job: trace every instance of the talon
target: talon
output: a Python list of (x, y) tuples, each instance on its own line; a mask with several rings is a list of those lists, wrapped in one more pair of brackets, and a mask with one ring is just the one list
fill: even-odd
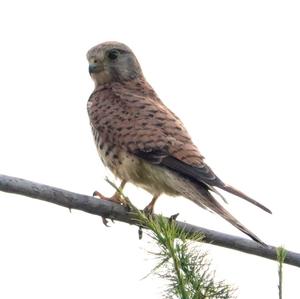
[(138, 230), (139, 241), (140, 240), (141, 240), (143, 236), (143, 233), (141, 225)]
[(119, 193), (115, 193), (112, 197), (107, 197), (103, 196), (100, 192), (96, 191), (94, 191), (93, 196), (99, 198), (101, 200), (105, 200), (114, 202), (120, 204), (124, 206), (127, 206), (128, 204), (126, 200), (127, 199), (122, 198)]
[(100, 193), (98, 191), (94, 191), (93, 194), (94, 197), (99, 197), (101, 199), (106, 199), (106, 197), (105, 197)]
[(169, 222), (176, 221), (176, 220), (179, 215), (179, 213), (177, 213), (175, 214), (170, 216), (169, 218)]
[(102, 221), (103, 223), (106, 227), (110, 227), (108, 224), (108, 220), (104, 217), (102, 217)]

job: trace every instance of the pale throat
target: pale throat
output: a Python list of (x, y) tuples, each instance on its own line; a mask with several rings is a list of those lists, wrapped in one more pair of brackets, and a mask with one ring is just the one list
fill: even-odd
[(91, 76), (95, 84), (95, 88), (96, 88), (101, 85), (103, 85), (107, 83), (111, 82), (112, 79), (110, 74), (106, 71), (102, 71), (98, 73), (93, 73)]

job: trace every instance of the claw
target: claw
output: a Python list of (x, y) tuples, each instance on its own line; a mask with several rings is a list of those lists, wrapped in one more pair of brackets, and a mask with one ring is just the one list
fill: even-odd
[(94, 191), (93, 196), (96, 197), (100, 198), (102, 200), (106, 200), (114, 202), (125, 206), (128, 205), (126, 199), (122, 198), (118, 193), (116, 193), (111, 197), (110, 198), (108, 197), (103, 196), (100, 192), (96, 191)]
[(102, 221), (103, 223), (106, 227), (110, 227), (108, 224), (108, 220), (104, 217), (102, 217)]
[[(118, 188), (111, 182), (107, 179), (106, 179), (116, 190), (115, 194), (111, 197), (110, 198), (103, 196), (100, 192), (96, 191), (93, 192), (93, 196), (96, 197), (97, 197), (101, 200), (106, 200), (111, 201), (117, 203), (126, 207), (129, 206), (129, 200), (127, 201), (122, 194), (122, 191), (126, 183), (125, 179), (124, 181), (123, 179), (119, 188)], [(104, 217), (102, 217), (102, 221), (103, 223), (106, 227), (110, 227), (108, 224), (108, 220)], [(115, 220), (111, 219), (112, 223), (114, 223), (114, 221)]]
[[(109, 198), (104, 196), (99, 192), (98, 191), (94, 191), (93, 194), (93, 196), (98, 198), (101, 200), (105, 200), (114, 202), (119, 204), (129, 209), (127, 210), (130, 211), (131, 211), (130, 205), (128, 200), (123, 196), (123, 197), (118, 193), (116, 192), (113, 196)], [(107, 227), (111, 227), (107, 224), (109, 223), (107, 219), (104, 217), (102, 217), (102, 220), (103, 224)], [(115, 220), (111, 219), (112, 223), (114, 223), (114, 221)]]
[(140, 240), (141, 240), (143, 236), (143, 233), (141, 225), (138, 230), (139, 241)]
[(175, 214), (170, 216), (169, 218), (169, 222), (171, 222), (176, 221), (176, 220), (179, 215), (179, 213), (177, 213)]
[(101, 199), (106, 199), (106, 197), (105, 197), (100, 193), (98, 191), (94, 191), (93, 193), (93, 197), (99, 197)]

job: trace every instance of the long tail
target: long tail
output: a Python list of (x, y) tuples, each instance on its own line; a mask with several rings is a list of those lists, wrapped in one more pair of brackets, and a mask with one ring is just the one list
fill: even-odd
[(217, 204), (210, 208), (216, 213), (222, 217), (238, 229), (242, 232), (247, 235), (252, 239), (257, 242), (263, 245), (266, 245), (258, 236), (253, 233), (248, 229), (233, 216), (224, 208), (217, 202)]
[(261, 239), (249, 230), (233, 216), (214, 198), (210, 192), (201, 186), (195, 184), (194, 186), (196, 187), (198, 192), (198, 196), (195, 196), (189, 197), (193, 202), (202, 207), (204, 206), (211, 210), (222, 217), (223, 218), (252, 239), (257, 242), (265, 246), (266, 244), (260, 240)]
[(266, 207), (248, 196), (240, 191), (229, 185), (225, 184), (223, 185), (218, 185), (217, 187), (222, 189), (239, 197), (240, 197), (253, 204), (265, 211), (271, 214), (272, 214), (271, 210), (270, 210)]

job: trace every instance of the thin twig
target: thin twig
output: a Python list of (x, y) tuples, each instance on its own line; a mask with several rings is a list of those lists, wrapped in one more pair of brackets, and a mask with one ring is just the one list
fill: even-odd
[[(72, 192), (57, 188), (10, 176), (0, 175), (0, 190), (6, 192), (13, 193), (42, 200), (72, 209), (75, 209), (119, 221), (139, 226), (133, 213), (129, 212), (126, 208), (113, 202), (98, 199), (93, 197)], [(259, 256), (273, 260), (277, 260), (276, 247), (272, 246), (263, 246), (254, 241), (239, 237), (192, 225), (184, 222), (176, 221), (176, 225), (188, 233), (201, 233), (205, 235), (203, 241), (211, 244), (220, 246)], [(284, 263), (300, 267), (300, 254), (286, 250), (287, 254)]]
[(282, 247), (281, 246), (277, 248), (277, 252), (278, 266), (278, 270), (279, 282), (278, 286), (279, 294), (279, 299), (283, 299), (282, 294), (283, 276), (283, 264), (286, 257), (286, 255), (287, 251)]

